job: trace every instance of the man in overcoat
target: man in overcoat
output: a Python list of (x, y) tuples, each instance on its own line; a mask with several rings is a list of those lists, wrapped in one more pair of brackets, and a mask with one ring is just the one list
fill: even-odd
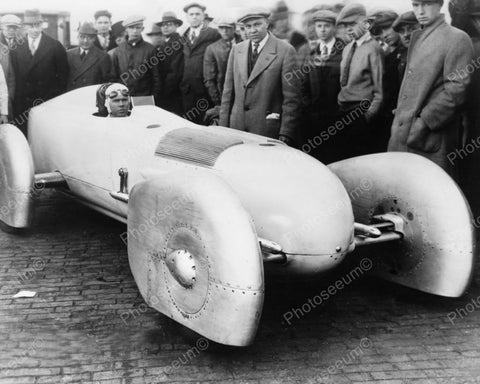
[(206, 7), (198, 3), (191, 3), (184, 7), (185, 12), (190, 25), (183, 35), (184, 47), (184, 67), (183, 76), (180, 87), (182, 93), (183, 109), (184, 117), (189, 120), (196, 123), (203, 123), (205, 112), (213, 106), (204, 84), (203, 73), (203, 64), (205, 51), (208, 46), (219, 39), (220, 35), (217, 30), (204, 25)]
[(182, 96), (180, 90), (180, 84), (183, 75), (184, 45), (183, 39), (177, 32), (177, 28), (183, 24), (182, 20), (178, 19), (175, 13), (168, 11), (162, 15), (162, 20), (157, 24), (161, 29), (165, 41), (157, 48), (157, 56), (159, 60), (158, 70), (161, 84), (157, 100), (157, 105), (162, 108), (181, 116), (183, 110), (182, 105)]
[(124, 20), (123, 25), (126, 28), (128, 40), (121, 43), (113, 53), (112, 58), (112, 76), (114, 81), (122, 83), (129, 89), (132, 96), (155, 96), (160, 88), (158, 69), (159, 60), (156, 56), (156, 50), (151, 44), (143, 40), (142, 35), (145, 17), (140, 15), (132, 15)]
[(206, 116), (211, 120), (218, 119), (220, 108), (229, 54), (233, 46), (241, 41), (235, 37), (235, 21), (226, 19), (219, 19), (217, 24), (221, 39), (212, 44), (207, 47), (205, 54), (203, 70), (204, 74), (204, 82), (215, 108), (208, 110)]
[(448, 172), (452, 177), (456, 175), (454, 164), (448, 159), (448, 155), (460, 145), (461, 109), (464, 103), (471, 76), (468, 68), (472, 65), (473, 49), (469, 36), (464, 32), (447, 24), (441, 10), (443, 0), (430, 1), (412, 0), (413, 10), (422, 28), (413, 33), (407, 59), (407, 68), (401, 87), (395, 116), (392, 127), (392, 134), (388, 147), (388, 151), (402, 151), (416, 153), (432, 160)]
[(47, 35), (42, 30), (43, 20), (39, 10), (26, 10), (23, 22), (27, 35), (23, 43), (19, 45), (12, 56), (12, 64), (15, 73), (16, 87), (14, 105), (15, 124), (26, 134), (28, 113), (31, 108), (65, 92), (68, 72), (68, 66), (66, 52), (61, 43)]
[(11, 14), (6, 14), (0, 20), (1, 31), (0, 40), (0, 64), (2, 67), (6, 80), (8, 88), (9, 102), (8, 108), (9, 110), (9, 118), (13, 119), (13, 104), (15, 93), (15, 78), (14, 71), (12, 66), (11, 57), (20, 42), (18, 35), (19, 30), (21, 27), (21, 19), (15, 15)]
[(281, 140), (290, 145), (294, 145), (297, 139), (299, 120), (301, 111), (300, 74), (296, 67), (296, 53), (294, 48), (289, 44), (278, 39), (268, 32), (268, 23), (269, 12), (262, 9), (251, 9), (238, 21), (244, 23), (248, 39), (235, 46), (230, 53), (222, 98), (219, 125), (233, 128)]
[(111, 64), (109, 55), (102, 50), (94, 46), (97, 31), (91, 23), (83, 23), (79, 29), (78, 36), (79, 46), (67, 51), (67, 58), (69, 66), (69, 72), (67, 84), (67, 91), (86, 86), (108, 82), (111, 78), (110, 70)]

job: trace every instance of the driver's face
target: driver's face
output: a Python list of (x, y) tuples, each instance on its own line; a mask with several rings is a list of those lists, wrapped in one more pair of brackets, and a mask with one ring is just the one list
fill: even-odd
[(124, 117), (128, 116), (129, 98), (119, 93), (116, 97), (112, 98), (110, 98), (110, 102), (111, 116), (114, 117)]

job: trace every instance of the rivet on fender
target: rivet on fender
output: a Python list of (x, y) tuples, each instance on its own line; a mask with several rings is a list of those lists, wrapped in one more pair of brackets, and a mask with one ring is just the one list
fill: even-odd
[(184, 250), (177, 250), (172, 252), (167, 256), (166, 261), (167, 266), (170, 272), (179, 284), (188, 289), (192, 288), (196, 280), (196, 270), (195, 261), (192, 255), (188, 251)]

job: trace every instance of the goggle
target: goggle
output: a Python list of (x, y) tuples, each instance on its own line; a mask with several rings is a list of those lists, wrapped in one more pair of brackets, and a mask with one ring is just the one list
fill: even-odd
[(114, 98), (120, 95), (129, 97), (128, 96), (130, 95), (128, 90), (124, 89), (120, 89), (116, 90), (111, 90), (109, 94), (106, 94), (106, 97), (110, 98)]

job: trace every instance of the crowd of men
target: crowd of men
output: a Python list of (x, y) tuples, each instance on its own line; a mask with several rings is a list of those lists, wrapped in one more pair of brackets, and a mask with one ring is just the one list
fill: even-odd
[(350, 157), (384, 151), (403, 151), (419, 154), (433, 161), (471, 189), (480, 192), (470, 176), (478, 168), (475, 155), (467, 161), (452, 161), (452, 154), (480, 136), (480, 110), (472, 103), (480, 94), (478, 73), (480, 24), (480, 0), (456, 0), (449, 3), (452, 25), (447, 23), (441, 11), (443, 0), (410, 0), (411, 11), (402, 14), (386, 9), (369, 12), (363, 4), (321, 5), (303, 12), (303, 31), (295, 31), (291, 26), (291, 15), (286, 4), (281, 0), (273, 10), (258, 8), (246, 10), (238, 20), (208, 18), (205, 5), (194, 2), (183, 7), (187, 30), (180, 35), (176, 30), (185, 23), (172, 12), (166, 12), (147, 34), (150, 42), (143, 39), (145, 16), (134, 15), (113, 24), (111, 12), (103, 10), (94, 13), (93, 22), (85, 22), (78, 28), (78, 47), (67, 49), (42, 31), (43, 18), (38, 10), (27, 10), (22, 20), (13, 14), (1, 17), (0, 56), (0, 123), (12, 122), (26, 132), (29, 108), (65, 92), (92, 84), (122, 83), (127, 91), (111, 90), (115, 95), (154, 96), (156, 105), (199, 124), (217, 124), (274, 138), (296, 147), (327, 164)]

